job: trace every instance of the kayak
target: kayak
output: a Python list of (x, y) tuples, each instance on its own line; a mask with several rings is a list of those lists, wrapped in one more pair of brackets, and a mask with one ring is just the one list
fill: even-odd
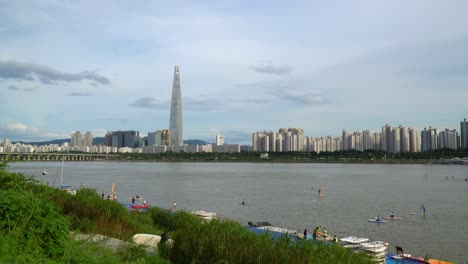
[(389, 221), (382, 220), (372, 219), (368, 219), (368, 222), (379, 223), (386, 223)]
[(136, 209), (145, 209), (150, 208), (150, 205), (146, 204), (147, 205), (132, 205), (131, 208)]

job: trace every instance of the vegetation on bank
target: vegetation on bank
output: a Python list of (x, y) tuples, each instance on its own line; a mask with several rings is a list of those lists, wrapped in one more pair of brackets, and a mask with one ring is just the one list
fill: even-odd
[[(354, 253), (337, 245), (311, 241), (293, 241), (286, 236), (276, 240), (266, 234), (258, 235), (247, 230), (237, 222), (216, 220), (209, 222), (203, 222), (188, 212), (171, 213), (160, 208), (152, 208), (146, 212), (130, 212), (117, 202), (103, 199), (92, 189), (80, 189), (74, 197), (63, 191), (52, 188), (21, 174), (7, 172), (4, 163), (0, 168), (0, 263), (217, 263), (372, 263), (366, 256)], [(166, 231), (176, 241), (171, 248), (165, 245), (160, 246), (158, 254), (148, 255), (142, 247), (130, 246), (117, 252), (99, 248), (94, 243), (74, 241), (71, 232), (97, 233), (127, 240), (135, 233), (148, 233), (159, 234)]]
[[(414, 153), (410, 152), (398, 153), (388, 153), (384, 151), (377, 151), (369, 150), (365, 151), (349, 150), (345, 151), (325, 152), (315, 153), (317, 152), (241, 152), (229, 153), (207, 152), (190, 153), (186, 152), (139, 153), (130, 153), (118, 154), (117, 158), (123, 160), (145, 160), (168, 161), (237, 161), (290, 162), (318, 162), (369, 163), (417, 163), (436, 162), (439, 160), (463, 157), (468, 157), (468, 149), (460, 149), (458, 150), (446, 149)], [(263, 160), (260, 156), (260, 153), (268, 153), (268, 158)]]

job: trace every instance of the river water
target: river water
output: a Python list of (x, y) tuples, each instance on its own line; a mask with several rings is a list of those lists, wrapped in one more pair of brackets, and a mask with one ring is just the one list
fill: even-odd
[[(390, 242), (390, 250), (397, 243), (409, 254), (464, 263), (468, 260), (468, 183), (463, 180), (468, 176), (468, 166), (452, 165), (402, 165), (259, 163), (219, 163), (215, 162), (197, 163), (127, 162), (64, 162), (64, 184), (95, 188), (98, 193), (109, 192), (114, 181), (119, 202), (128, 203), (130, 197), (138, 194), (155, 206), (170, 208), (175, 199), (178, 209), (214, 211), (222, 218), (232, 219), (246, 225), (248, 221), (270, 221), (272, 225), (301, 231), (305, 228), (310, 230), (319, 225), (327, 227), (329, 234), (340, 237), (351, 235)], [(61, 167), (61, 162), (18, 162), (9, 164), (9, 170), (21, 172), (52, 184)], [(382, 224), (369, 223), (366, 219), (389, 215), (391, 211), (404, 219)], [(421, 215), (421, 204), (428, 210), (426, 216)], [(323, 198), (318, 195), (319, 187), (323, 189)], [(245, 206), (239, 205), (243, 198), (247, 202)], [(42, 175), (42, 171), (48, 171), (47, 177)], [(55, 182), (59, 183), (59, 175)]]

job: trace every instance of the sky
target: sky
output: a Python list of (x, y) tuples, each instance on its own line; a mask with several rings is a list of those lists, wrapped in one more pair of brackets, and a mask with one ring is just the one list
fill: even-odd
[(214, 143), (216, 133), (224, 134), (226, 143), (251, 143), (251, 133), (258, 131), (276, 131), (280, 128), (302, 127), (306, 136), (340, 136), (342, 130), (359, 131), (366, 129), (379, 132), (385, 124), (422, 129), (427, 126), (460, 130), (460, 121), (468, 116), (468, 1), (416, 0), (316, 1), (210, 1), (142, 1), (0, 0), (0, 137), (30, 142), (69, 137), (73, 131), (91, 131), (95, 137), (113, 130), (137, 130), (144, 136), (148, 132), (168, 128), (174, 66), (179, 64), (184, 110), (184, 139), (199, 139)]

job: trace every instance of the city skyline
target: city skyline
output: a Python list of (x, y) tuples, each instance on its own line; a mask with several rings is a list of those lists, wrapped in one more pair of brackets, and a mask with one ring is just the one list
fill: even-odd
[(169, 122), (172, 74), (171, 69), (176, 62), (184, 72), (184, 138), (213, 142), (216, 134), (223, 134), (227, 143), (249, 143), (253, 132), (288, 127), (302, 127), (308, 136), (339, 136), (342, 130), (355, 131), (366, 129), (377, 131), (386, 124), (415, 128), (421, 131), (424, 127), (460, 129), (459, 123), (468, 113), (466, 84), (468, 80), (468, 54), (464, 51), (468, 43), (468, 9), (465, 1), (389, 1), (369, 2), (365, 1), (312, 3), (307, 1), (279, 2), (257, 2), (248, 6), (232, 1), (222, 1), (205, 5), (192, 2), (183, 4), (162, 2), (141, 3), (137, 6), (131, 3), (95, 2), (48, 2), (34, 1), (3, 3), (0, 14), (0, 137), (29, 142), (69, 137), (73, 131), (90, 131), (95, 137), (103, 137), (107, 131), (136, 130), (145, 133), (167, 128)]

